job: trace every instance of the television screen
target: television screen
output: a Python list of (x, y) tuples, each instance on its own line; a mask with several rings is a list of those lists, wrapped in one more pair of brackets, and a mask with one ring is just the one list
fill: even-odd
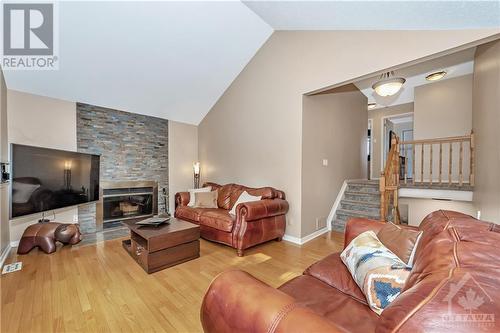
[(95, 155), (37, 147), (16, 144), (12, 144), (11, 149), (12, 180), (11, 193), (11, 218), (13, 218), (45, 211), (99, 200), (99, 173), (100, 155)]

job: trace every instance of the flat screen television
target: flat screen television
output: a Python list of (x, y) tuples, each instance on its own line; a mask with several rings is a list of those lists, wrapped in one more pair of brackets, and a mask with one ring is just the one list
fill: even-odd
[(99, 174), (100, 156), (96, 155), (24, 145), (11, 144), (11, 179), (10, 216), (14, 218), (60, 208), (77, 205), (99, 200)]

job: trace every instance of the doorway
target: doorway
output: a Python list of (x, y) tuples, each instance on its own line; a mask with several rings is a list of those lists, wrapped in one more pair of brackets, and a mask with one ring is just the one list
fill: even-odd
[[(409, 141), (413, 140), (413, 130), (414, 124), (413, 117), (413, 113), (406, 113), (397, 115), (384, 117), (382, 120), (383, 124), (382, 162), (382, 169), (384, 169), (389, 151), (391, 147), (391, 138), (394, 134), (399, 137), (401, 141)], [(400, 151), (400, 155), (406, 157), (403, 162), (402, 171), (413, 171), (405, 168), (412, 168), (413, 162), (413, 149), (412, 145), (404, 146), (404, 151)]]

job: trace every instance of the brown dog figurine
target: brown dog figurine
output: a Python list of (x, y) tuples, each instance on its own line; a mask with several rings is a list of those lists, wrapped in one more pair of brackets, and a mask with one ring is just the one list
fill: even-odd
[(19, 254), (25, 254), (31, 251), (34, 247), (38, 247), (46, 253), (49, 254), (56, 251), (56, 240), (64, 244), (69, 244), (73, 245), (79, 243), (81, 240), (81, 234), (77, 224), (69, 224), (53, 222), (47, 222), (45, 223), (39, 223), (31, 225), (25, 230), (19, 244), (17, 252)]

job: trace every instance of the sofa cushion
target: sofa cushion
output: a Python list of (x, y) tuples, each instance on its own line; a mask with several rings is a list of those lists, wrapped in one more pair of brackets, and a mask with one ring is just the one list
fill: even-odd
[(387, 222), (381, 230), (377, 234), (378, 239), (390, 250), (400, 258), (405, 263), (411, 267), (413, 264), (415, 252), (418, 246), (419, 239), (421, 239), (422, 231), (407, 229), (401, 227), (390, 222)]
[(379, 318), (367, 305), (347, 295), (319, 280), (309, 275), (302, 275), (282, 285), (279, 289), (285, 293), (293, 297), (298, 304), (306, 307), (319, 315), (324, 316), (338, 327), (348, 332), (374, 332)]
[(221, 186), (218, 190), (218, 194), (217, 201), (218, 207), (222, 209), (229, 210), (231, 209), (231, 196), (233, 195), (234, 189), (236, 185), (234, 184), (228, 184)]
[[(443, 332), (448, 331), (459, 332), (500, 331), (497, 319), (500, 313), (497, 300), (500, 299), (500, 290), (498, 286), (498, 276), (500, 276), (500, 268), (498, 264), (500, 256), (496, 250), (496, 246), (500, 241), (500, 235), (494, 232), (481, 230), (472, 231), (469, 227), (458, 226), (449, 228), (435, 237), (423, 251), (421, 256), (414, 266), (405, 291), (388, 307), (383, 312), (377, 329), (381, 332), (394, 331), (395, 327), (399, 328), (398, 332)], [(454, 316), (464, 321), (454, 322)], [(469, 318), (470, 314), (481, 316)], [(445, 314), (453, 314), (451, 318)], [(475, 322), (475, 318), (483, 318)], [(475, 222), (470, 217), (473, 226)], [(466, 304), (471, 304), (470, 309)]]
[(175, 216), (178, 218), (184, 219), (193, 222), (199, 222), (201, 213), (204, 209), (200, 208), (195, 208), (187, 206), (178, 206), (175, 212)]
[(422, 235), (415, 253), (415, 264), (421, 257), (423, 260), (424, 253), (428, 253), (433, 251), (425, 251), (426, 247), (435, 239), (437, 235), (441, 233), (447, 228), (454, 227), (461, 229), (463, 231), (467, 230), (473, 233), (481, 231), (489, 231), (493, 228), (491, 223), (478, 220), (468, 215), (453, 211), (439, 210), (427, 215), (419, 226), (419, 230), (423, 231)]
[(317, 262), (305, 270), (304, 274), (312, 276), (318, 279), (345, 294), (354, 298), (360, 302), (367, 304), (365, 296), (353, 279), (347, 268), (341, 260), (340, 253), (334, 253)]
[(279, 193), (274, 188), (270, 187), (263, 187), (261, 188), (245, 188), (245, 189), (250, 195), (263, 197), (261, 198), (263, 199), (272, 199), (277, 198), (279, 197)]
[(235, 219), (235, 217), (230, 215), (228, 211), (223, 209), (207, 209), (201, 212), (201, 215), (199, 220), (200, 224), (214, 228), (223, 231), (227, 232), (231, 232), (232, 230)]

